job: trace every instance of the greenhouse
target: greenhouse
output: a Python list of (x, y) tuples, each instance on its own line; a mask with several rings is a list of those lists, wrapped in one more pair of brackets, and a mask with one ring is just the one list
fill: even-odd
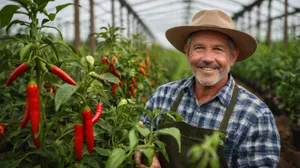
[(299, 0), (90, 0), (0, 0), (0, 160), (0, 168), (64, 167), (146, 168), (200, 168), (211, 167), (215, 168), (264, 167), (300, 168), (300, 5)]

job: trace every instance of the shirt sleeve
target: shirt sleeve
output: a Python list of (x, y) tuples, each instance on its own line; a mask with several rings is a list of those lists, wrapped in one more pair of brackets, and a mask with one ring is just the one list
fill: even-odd
[[(150, 119), (145, 112), (143, 112), (140, 118), (141, 118), (141, 120), (145, 125), (149, 126), (151, 125), (151, 121)], [(154, 106), (152, 102), (152, 101), (151, 97), (147, 102), (145, 106), (145, 109), (152, 111), (153, 111), (153, 106)]]
[(280, 156), (280, 138), (275, 122), (273, 115), (270, 110), (266, 109), (263, 115), (257, 118), (256, 122), (253, 122), (249, 129), (248, 133), (246, 133), (245, 138), (241, 143), (236, 156), (237, 158), (236, 162), (237, 167), (241, 168), (248, 167), (274, 167), (278, 167)]

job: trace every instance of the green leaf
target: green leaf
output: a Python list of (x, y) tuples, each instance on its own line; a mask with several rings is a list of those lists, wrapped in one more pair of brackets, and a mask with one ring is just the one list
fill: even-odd
[(154, 142), (158, 147), (158, 150), (162, 153), (166, 160), (169, 162), (169, 158), (165, 148), (165, 144), (161, 141), (157, 140)]
[(113, 149), (106, 163), (105, 168), (117, 168), (123, 163), (126, 158), (126, 154), (124, 150), (119, 148), (114, 148), (116, 149)]
[(24, 55), (25, 56), (30, 52), (30, 48), (35, 44), (31, 43), (28, 43), (28, 44), (24, 46), (24, 47), (20, 49), (19, 56), (20, 54), (20, 60), (23, 60), (24, 59)]
[(12, 18), (14, 14), (20, 7), (16, 5), (7, 5), (3, 7), (0, 12), (0, 29), (6, 26), (7, 25), (8, 25)]
[(152, 147), (148, 147), (150, 148), (142, 149), (140, 150), (146, 157), (148, 161), (148, 163), (148, 165), (146, 162), (147, 167), (148, 166), (152, 165), (150, 164), (149, 163), (152, 163), (153, 158), (155, 151), (156, 150)]
[(106, 80), (110, 82), (118, 84), (120, 80), (119, 79), (119, 78), (114, 75), (110, 73), (103, 73), (100, 75), (99, 75), (95, 72), (91, 72), (88, 74), (97, 79)]
[(53, 0), (34, 0), (34, 1), (38, 6), (38, 10), (41, 11), (46, 7), (49, 1), (55, 1)]
[[(51, 28), (57, 30), (58, 34), (59, 32), (60, 39), (64, 39), (63, 38), (62, 34), (58, 28), (51, 26), (46, 26), (44, 25), (40, 28)], [(69, 49), (70, 47), (67, 45), (66, 45), (64, 41), (56, 41), (53, 43), (57, 43), (63, 45)], [(71, 48), (70, 50), (72, 50)]]
[(94, 150), (99, 154), (103, 156), (109, 156), (111, 152), (111, 150), (97, 147), (95, 147)]
[(180, 153), (181, 151), (181, 135), (179, 129), (174, 127), (169, 127), (171, 128), (166, 128), (157, 130), (155, 133), (158, 134), (165, 135), (169, 135), (175, 138), (178, 144), (178, 148)]
[(97, 123), (99, 125), (101, 125), (99, 126), (105, 130), (110, 134), (112, 133), (113, 127), (107, 122), (101, 118), (100, 118)]
[(43, 25), (51, 20), (45, 18), (45, 19), (42, 20), (42, 25)]
[(64, 42), (65, 41), (60, 40), (56, 40), (52, 43), (57, 44), (58, 44), (63, 46), (67, 48), (70, 52), (75, 53), (77, 53), (71, 48), (73, 47), (71, 47)]
[(28, 24), (30, 23), (19, 20), (15, 20), (11, 22), (7, 25), (6, 30), (6, 32), (8, 32), (12, 25), (16, 24), (20, 24), (23, 25), (27, 24), (30, 25)]
[(140, 126), (138, 122), (135, 126), (135, 127), (140, 134), (145, 137), (149, 135), (150, 131), (148, 127), (144, 126)]
[(132, 128), (129, 132), (129, 138), (130, 150), (133, 150), (138, 143), (139, 139), (134, 128)]
[(57, 6), (56, 7), (56, 14), (62, 10), (63, 9), (71, 5), (76, 5), (73, 3), (68, 3), (64, 4), (61, 5)]
[(93, 66), (95, 61), (93, 56), (89, 55), (85, 57), (87, 62), (92, 66)]
[(50, 14), (48, 14), (48, 18), (52, 21), (55, 19), (56, 15), (57, 14), (52, 13)]
[(62, 86), (57, 89), (55, 96), (55, 110), (58, 111), (58, 110), (62, 104), (63, 104), (69, 100), (72, 95), (76, 92), (77, 88), (77, 86), (75, 86), (67, 84), (63, 84)]

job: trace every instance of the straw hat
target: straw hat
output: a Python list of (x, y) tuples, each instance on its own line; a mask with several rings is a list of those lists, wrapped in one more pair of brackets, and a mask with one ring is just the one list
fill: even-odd
[(190, 25), (174, 27), (166, 31), (166, 36), (169, 41), (175, 48), (184, 53), (184, 47), (190, 34), (196, 31), (203, 30), (208, 30), (217, 31), (225, 34), (231, 38), (234, 42), (235, 46), (239, 48), (239, 55), (236, 61), (241, 61), (247, 58), (252, 55), (255, 51), (257, 47), (257, 43), (255, 39), (247, 33), (234, 29), (232, 19), (225, 13), (219, 10), (201, 10), (194, 15), (192, 19), (192, 23)]

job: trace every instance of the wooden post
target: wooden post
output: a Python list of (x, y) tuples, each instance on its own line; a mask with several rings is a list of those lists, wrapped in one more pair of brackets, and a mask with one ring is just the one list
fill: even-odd
[(252, 21), (251, 10), (252, 10), (251, 8), (248, 12), (248, 31), (250, 35), (252, 32), (252, 24), (251, 26)]
[(115, 13), (114, 4), (114, 0), (111, 0), (111, 9), (112, 23), (112, 27), (115, 27)]
[(286, 50), (288, 46), (288, 0), (285, 0), (285, 8), (284, 23), (284, 34), (283, 45), (283, 49)]
[(75, 15), (74, 18), (75, 35), (75, 48), (78, 52), (79, 51), (81, 46), (80, 35), (80, 20), (79, 15), (80, 17), (79, 12), (79, 0), (74, 0), (75, 5), (74, 6), (75, 11), (74, 14)]
[(267, 46), (269, 46), (270, 48), (271, 44), (271, 31), (272, 25), (271, 14), (271, 10), (272, 0), (269, 0), (268, 3), (268, 23), (267, 36), (266, 43), (267, 41)]
[(130, 37), (130, 13), (128, 8), (127, 11), (127, 36)]
[[(95, 27), (94, 22), (94, 1), (92, 0), (90, 0), (90, 34), (95, 32), (94, 27)], [(94, 35), (90, 35), (89, 37), (90, 45), (90, 53), (93, 57), (94, 54), (94, 51), (96, 46), (95, 41), (95, 37)]]
[(123, 6), (121, 3), (120, 8), (120, 29), (121, 27), (120, 31), (122, 35), (123, 33)]
[(257, 31), (257, 35), (256, 39), (259, 40), (260, 40), (261, 36), (260, 38), (261, 32), (260, 34), (261, 28), (261, 2), (257, 7), (257, 26), (256, 24), (257, 28), (256, 27)]

